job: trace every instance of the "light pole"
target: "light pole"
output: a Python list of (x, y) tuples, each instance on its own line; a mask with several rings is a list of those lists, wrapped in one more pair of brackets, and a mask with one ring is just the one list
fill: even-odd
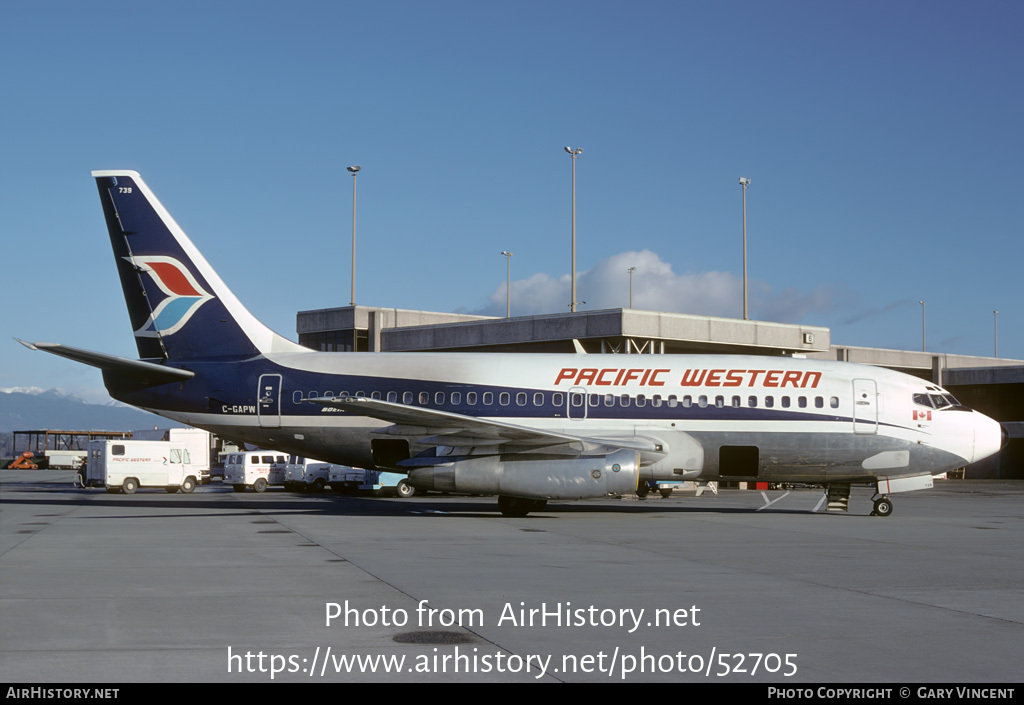
[(570, 155), (572, 162), (572, 235), (571, 258), (571, 292), (570, 311), (575, 313), (577, 304), (576, 297), (576, 243), (575, 186), (575, 164), (578, 157), (584, 150), (581, 148), (573, 149), (567, 145), (564, 149)]
[(994, 357), (998, 358), (998, 325), (997, 318), (998, 310), (993, 310), (994, 322)]
[(500, 254), (506, 257), (507, 265), (507, 276), (506, 295), (507, 303), (506, 318), (510, 318), (510, 259), (514, 253), (510, 251), (502, 251)]
[(926, 351), (926, 317), (925, 313), (926, 301), (919, 301), (919, 303), (922, 307), (922, 351)]
[(356, 179), (357, 173), (361, 170), (361, 166), (357, 165), (347, 167), (347, 170), (352, 173), (353, 179), (352, 235), (351, 277), (351, 296), (350, 305), (354, 306), (355, 302), (356, 246)]
[(629, 274), (629, 308), (632, 310), (633, 306), (632, 287), (633, 273), (637, 267), (633, 266), (626, 269)]
[(751, 180), (740, 176), (739, 181), (742, 192), (743, 214), (743, 320), (749, 320), (748, 311), (747, 276), (747, 244), (746, 221), (746, 192)]

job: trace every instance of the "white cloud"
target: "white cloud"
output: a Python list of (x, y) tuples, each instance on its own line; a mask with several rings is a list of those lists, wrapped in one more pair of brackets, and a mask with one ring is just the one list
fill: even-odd
[[(632, 308), (639, 309), (738, 318), (742, 318), (742, 279), (729, 272), (714, 271), (698, 273), (677, 274), (657, 253), (646, 250), (617, 253), (577, 276), (577, 300), (581, 303), (577, 310), (592, 310), (629, 307), (629, 267), (635, 267), (632, 278)], [(776, 292), (769, 284), (759, 281), (748, 281), (749, 312), (752, 318), (785, 322), (798, 322), (811, 313), (824, 313), (835, 309), (837, 297), (830, 287), (822, 286), (808, 293), (789, 288)], [(528, 278), (511, 282), (511, 315), (528, 315), (568, 311), (571, 283), (569, 274), (557, 278), (544, 274), (534, 274)], [(503, 281), (490, 296), (488, 306), (473, 313), (503, 317), (506, 304), (506, 287)]]

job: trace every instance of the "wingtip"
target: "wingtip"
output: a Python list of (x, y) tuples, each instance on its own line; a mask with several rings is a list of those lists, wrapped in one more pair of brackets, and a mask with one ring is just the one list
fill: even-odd
[(24, 346), (32, 350), (39, 350), (35, 344), (14, 337), (14, 341), (15, 340)]

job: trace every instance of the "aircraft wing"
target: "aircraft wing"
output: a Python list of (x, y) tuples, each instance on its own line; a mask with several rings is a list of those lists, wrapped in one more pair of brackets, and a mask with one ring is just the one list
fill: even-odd
[(661, 449), (655, 441), (643, 438), (598, 438), (563, 433), (449, 412), (364, 397), (323, 397), (308, 400), (318, 404), (385, 421), (396, 425), (386, 433), (417, 437), (422, 444), (434, 445), (507, 446), (511, 450), (523, 450), (569, 444), (578, 452), (615, 447), (657, 452)]

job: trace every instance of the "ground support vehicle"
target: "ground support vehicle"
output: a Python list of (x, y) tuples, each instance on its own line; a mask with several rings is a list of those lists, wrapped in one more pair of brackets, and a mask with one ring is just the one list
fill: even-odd
[(285, 477), (286, 455), (274, 451), (256, 450), (230, 454), (225, 460), (223, 484), (230, 484), (235, 492), (242, 492), (249, 488), (261, 494), (270, 486), (283, 486)]
[(84, 473), (80, 470), (79, 474), (86, 486), (93, 487), (102, 486), (110, 493), (134, 494), (139, 488), (160, 488), (172, 493), (179, 491), (188, 494), (194, 490), (199, 481), (199, 471), (191, 465), (188, 449), (183, 445), (166, 441), (106, 440), (95, 440), (90, 442)]

